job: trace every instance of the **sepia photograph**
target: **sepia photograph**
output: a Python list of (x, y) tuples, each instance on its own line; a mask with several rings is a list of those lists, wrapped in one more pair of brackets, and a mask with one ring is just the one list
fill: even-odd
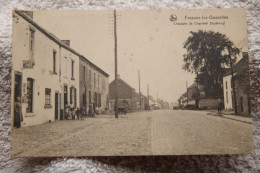
[(12, 118), (11, 141), (11, 157), (17, 157), (113, 156), (188, 155), (235, 154), (249, 154), (254, 153), (250, 96), (249, 60), (246, 14), (246, 9), (238, 8), (234, 9), (137, 10), (13, 10), (12, 15), (12, 99), (11, 114)]

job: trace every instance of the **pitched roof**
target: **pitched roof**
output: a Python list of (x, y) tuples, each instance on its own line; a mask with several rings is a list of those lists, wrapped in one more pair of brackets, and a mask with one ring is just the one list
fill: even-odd
[[(197, 83), (196, 82), (194, 83), (190, 86), (189, 85), (188, 89), (194, 88), (197, 88)], [(204, 87), (202, 85), (198, 85), (199, 90), (203, 90)]]
[[(118, 78), (118, 81), (120, 81), (130, 88), (134, 90), (136, 90), (126, 82), (120, 78)], [(115, 79), (111, 82), (110, 83), (110, 84), (114, 82), (115, 80)]]
[(188, 87), (188, 89), (192, 88), (197, 87), (197, 83), (193, 83), (192, 85)]
[[(245, 56), (233, 66), (233, 73), (238, 73), (236, 72), (242, 71), (249, 68), (248, 61), (248, 56)], [(223, 75), (226, 76), (231, 75), (231, 69), (230, 69)]]
[(90, 61), (85, 57), (70, 47), (68, 46), (57, 37), (53, 34), (46, 30), (38, 24), (22, 11), (20, 10), (15, 10), (15, 14), (16, 13), (32, 25), (48, 37), (60, 46), (68, 50), (76, 55), (80, 57), (84, 60), (86, 61), (94, 67), (95, 69), (103, 74), (108, 77), (109, 75), (100, 68)]

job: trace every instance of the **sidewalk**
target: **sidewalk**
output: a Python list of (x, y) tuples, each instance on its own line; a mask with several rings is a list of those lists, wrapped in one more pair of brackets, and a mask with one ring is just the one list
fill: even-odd
[(208, 113), (206, 114), (210, 115), (217, 116), (224, 118), (238, 121), (247, 123), (252, 124), (252, 117), (247, 117), (239, 115), (235, 115), (233, 110), (222, 110), (222, 113), (220, 114), (218, 114), (217, 110), (209, 110), (207, 111)]

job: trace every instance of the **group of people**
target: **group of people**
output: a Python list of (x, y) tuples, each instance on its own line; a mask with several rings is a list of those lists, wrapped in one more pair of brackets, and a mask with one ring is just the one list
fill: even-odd
[(79, 108), (75, 108), (71, 106), (67, 105), (65, 108), (65, 119), (68, 120), (76, 120), (74, 119), (82, 120), (84, 119), (83, 114), (84, 116), (84, 109), (83, 107)]
[[(67, 105), (66, 104), (65, 109), (64, 119), (69, 120), (84, 120), (84, 115), (86, 115), (86, 111), (84, 106), (82, 104), (80, 108), (76, 108), (71, 105)], [(21, 104), (21, 98), (19, 97), (17, 97), (14, 104), (14, 127), (20, 128), (19, 127), (21, 126), (21, 122), (23, 121), (22, 109)], [(90, 102), (88, 111), (87, 115), (94, 118), (95, 114), (99, 114), (99, 111), (97, 111), (96, 106), (94, 102)]]
[(88, 111), (86, 114), (85, 108), (82, 104), (80, 108), (76, 108), (72, 106), (68, 105), (65, 106), (65, 117), (63, 117), (67, 120), (74, 120), (79, 119), (77, 120), (82, 120), (84, 119), (84, 115), (88, 115), (90, 117), (94, 117), (96, 113), (97, 114), (98, 114), (100, 113), (96, 110), (96, 106), (94, 102), (90, 102)]
[(91, 102), (89, 103), (88, 116), (93, 117), (94, 117), (97, 112), (96, 110), (96, 106), (94, 102)]

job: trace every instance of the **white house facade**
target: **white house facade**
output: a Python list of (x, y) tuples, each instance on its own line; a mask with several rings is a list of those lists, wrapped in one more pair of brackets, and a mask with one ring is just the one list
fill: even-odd
[(21, 127), (40, 124), (56, 120), (63, 119), (63, 114), (65, 105), (70, 105), (74, 107), (77, 107), (79, 103), (79, 57), (80, 55), (52, 34), (46, 31), (33, 21), (33, 12), (13, 11), (13, 33), (12, 56), (12, 120), (15, 121), (15, 117), (14, 105), (21, 98), (21, 108), (22, 114)]
[(223, 87), (224, 103), (224, 107), (226, 110), (230, 110), (234, 108), (233, 105), (234, 104), (233, 101), (233, 92), (232, 85), (231, 81), (232, 77), (231, 75), (227, 75), (223, 77)]

